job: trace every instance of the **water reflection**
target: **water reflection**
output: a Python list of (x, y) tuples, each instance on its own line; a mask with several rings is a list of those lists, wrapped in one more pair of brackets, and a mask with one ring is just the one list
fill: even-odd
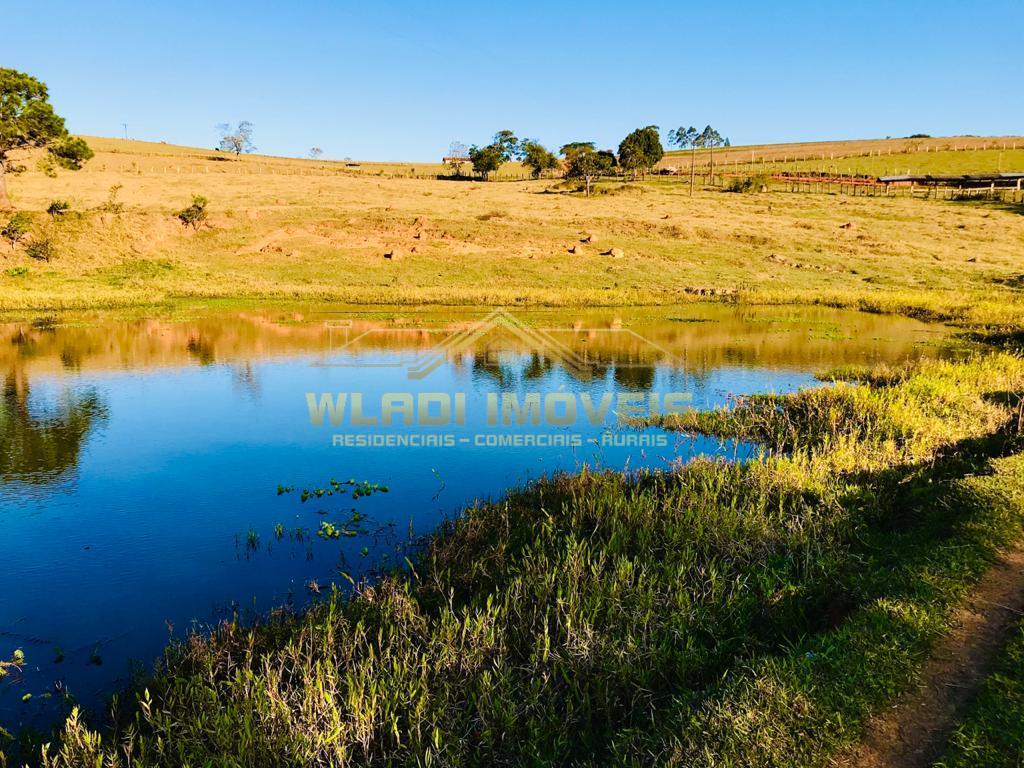
[[(245, 311), (189, 308), (170, 318), (139, 317), (112, 320), (97, 314), (70, 315), (55, 326), (52, 318), (0, 324), (12, 342), (0, 351), (0, 370), (10, 370), (15, 359), (35, 372), (127, 369), (229, 363), (310, 354), (400, 352), (407, 355), (422, 352), (478, 321), (482, 312), (458, 308), (421, 312), (377, 310), (370, 317), (365, 309), (302, 306)], [(675, 365), (696, 374), (725, 365), (783, 366), (804, 369), (935, 355), (934, 345), (947, 336), (944, 327), (905, 318), (820, 308), (697, 306), (666, 309), (526, 311), (516, 314), (586, 360), (599, 377), (603, 366), (656, 365), (671, 357)], [(496, 359), (501, 351), (537, 352), (510, 335), (490, 350), (491, 338), (473, 352)], [(493, 360), (476, 362), (479, 371), (501, 378)], [(531, 375), (542, 375), (551, 361), (539, 356)], [(635, 373), (641, 382), (651, 373)]]
[(4, 379), (2, 398), (0, 402), (0, 483), (21, 482), (39, 485), (57, 482), (75, 468), (84, 442), (90, 431), (106, 419), (106, 410), (98, 394), (92, 391), (78, 393), (65, 392), (55, 402), (43, 403), (30, 397), (30, 382), (24, 371), (10, 371)]
[[(725, 307), (516, 313), (518, 318), (553, 341), (546, 347), (531, 347), (529, 337), (498, 328), (462, 350), (429, 355), (445, 339), (474, 328), (482, 313), (468, 310), (394, 311), (337, 307), (271, 306), (243, 311), (185, 306), (170, 316), (109, 317), (91, 313), (0, 323), (0, 376), (0, 521), (5, 533), (0, 582), (18, 588), (0, 590), (0, 658), (22, 646), (31, 660), (19, 686), (0, 681), (0, 724), (10, 729), (44, 724), (60, 713), (57, 697), (21, 702), (25, 693), (42, 694), (59, 681), (83, 703), (96, 707), (125, 677), (130, 657), (150, 663), (174, 631), (225, 617), (223, 605), (264, 610), (281, 602), (307, 600), (310, 582), (324, 587), (399, 558), (393, 539), (428, 531), (475, 498), (491, 497), (540, 475), (596, 464), (613, 468), (666, 467), (695, 454), (742, 455), (740, 446), (670, 435), (655, 448), (601, 441), (615, 423), (614, 407), (606, 423), (552, 424), (540, 430), (558, 438), (577, 431), (579, 440), (520, 446), (501, 442), (535, 426), (487, 422), (485, 405), (492, 394), (578, 396), (596, 404), (611, 393), (690, 393), (697, 408), (721, 406), (732, 396), (813, 386), (815, 371), (832, 366), (951, 354), (942, 344), (946, 329), (911, 320), (817, 309)], [(430, 436), (452, 432), (447, 447), (353, 447), (333, 441), (338, 432), (384, 439), (407, 427), (312, 425), (305, 396), (309, 393), (359, 392), (371, 404), (387, 393), (464, 393), (465, 423), (422, 428)], [(325, 488), (331, 478), (386, 485), (389, 491), (355, 499), (346, 493), (301, 501), (301, 489)], [(318, 536), (323, 523), (346, 531), (358, 514), (360, 535)], [(410, 379), (410, 365), (439, 362), (426, 379)], [(481, 432), (499, 448), (469, 439)], [(277, 495), (278, 484), (298, 490)]]

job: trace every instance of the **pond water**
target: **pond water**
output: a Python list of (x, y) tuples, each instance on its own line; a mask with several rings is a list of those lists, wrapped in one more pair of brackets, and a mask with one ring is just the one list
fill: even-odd
[(313, 592), (403, 560), (406, 544), (476, 499), (491, 498), (541, 475), (588, 465), (615, 469), (664, 468), (700, 453), (743, 458), (751, 447), (628, 428), (622, 419), (686, 407), (713, 408), (745, 394), (790, 391), (819, 384), (813, 374), (832, 367), (953, 354), (944, 328), (907, 319), (814, 308), (742, 308), (708, 305), (652, 310), (517, 312), (290, 306), (241, 309), (206, 305), (133, 315), (85, 314), (0, 321), (0, 525), (4, 534), (0, 571), (0, 659), (22, 648), (28, 664), (0, 682), (0, 722), (9, 730), (45, 726), (67, 711), (62, 692), (95, 709), (128, 680), (131, 659), (149, 669), (170, 636), (182, 637), (190, 628), (286, 603), (304, 604)]

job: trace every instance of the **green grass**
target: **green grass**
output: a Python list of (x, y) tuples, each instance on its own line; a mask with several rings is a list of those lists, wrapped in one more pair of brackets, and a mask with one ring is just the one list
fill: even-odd
[(973, 768), (978, 765), (993, 768), (1019, 768), (1024, 762), (1024, 621), (1018, 627), (1001, 654), (997, 668), (987, 680), (967, 715), (951, 737), (949, 751), (936, 768)]
[(958, 175), (974, 173), (1024, 172), (1024, 142), (1016, 149), (998, 150), (946, 151), (888, 154), (866, 157), (853, 157), (782, 162), (754, 163), (753, 167), (748, 163), (741, 162), (736, 166), (724, 166), (723, 171), (748, 173), (752, 167), (755, 173), (765, 172), (770, 173), (785, 171), (822, 171), (845, 175), (881, 176), (907, 174)]
[(1024, 461), (1012, 393), (1024, 392), (1024, 359), (996, 352), (962, 362), (924, 362), (907, 369), (878, 371), (863, 380), (787, 397), (753, 399), (731, 412), (689, 417), (673, 426), (759, 439), (767, 452), (745, 464), (700, 459), (667, 473), (589, 473), (551, 478), (466, 511), (427, 540), (412, 569), (361, 586), (350, 600), (337, 593), (303, 613), (277, 612), (251, 627), (232, 622), (167, 650), (164, 668), (123, 700), (113, 732), (95, 732), (74, 714), (44, 763), (56, 767), (133, 760), (133, 765), (450, 765), (531, 764), (816, 765), (856, 739), (864, 719), (910, 685), (933, 640), (947, 628), (949, 612), (1004, 544), (1020, 534), (1024, 510), (1012, 489), (1024, 489)]

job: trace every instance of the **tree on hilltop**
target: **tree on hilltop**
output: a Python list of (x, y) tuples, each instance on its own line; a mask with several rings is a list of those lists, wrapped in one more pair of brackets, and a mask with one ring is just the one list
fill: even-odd
[(660, 139), (658, 127), (654, 125), (636, 129), (624, 138), (619, 147), (619, 163), (623, 169), (631, 172), (635, 177), (637, 173), (643, 174), (648, 172), (662, 159), (664, 152)]
[(497, 172), (503, 164), (513, 159), (522, 157), (520, 143), (512, 131), (503, 130), (495, 134), (492, 143), (483, 147), (474, 146), (470, 147), (468, 155), (472, 163), (474, 172), (480, 174), (484, 180), (488, 180), (491, 173)]
[(692, 197), (695, 171), (695, 157), (697, 146), (697, 141), (700, 135), (695, 127), (692, 126), (685, 128), (681, 126), (679, 128), (670, 130), (668, 136), (668, 140), (670, 144), (684, 150), (689, 149), (691, 154), (690, 183), (689, 193)]
[(724, 140), (718, 131), (708, 124), (697, 138), (697, 146), (710, 149), (710, 173), (713, 177), (714, 169), (714, 148), (723, 146)]
[(560, 164), (557, 156), (535, 140), (525, 139), (520, 142), (521, 158), (523, 165), (530, 169), (534, 179), (540, 178), (544, 171), (557, 169)]
[(560, 151), (566, 162), (566, 177), (580, 179), (584, 182), (586, 197), (590, 196), (592, 182), (597, 178), (614, 170), (615, 164), (615, 155), (609, 151), (596, 151), (594, 142), (573, 142), (563, 146)]
[(256, 149), (252, 141), (254, 126), (250, 121), (240, 121), (234, 130), (228, 123), (219, 124), (217, 128), (221, 136), (219, 147), (222, 151), (234, 152), (236, 157), (243, 153), (253, 153)]
[(15, 163), (11, 153), (41, 148), (48, 150), (47, 162), (69, 170), (78, 170), (84, 162), (93, 157), (93, 153), (84, 140), (69, 135), (63, 118), (56, 114), (50, 104), (46, 85), (31, 76), (13, 69), (0, 68), (0, 209), (8, 210), (13, 207), (7, 194), (6, 177), (8, 173), (16, 174), (24, 170), (24, 166)]

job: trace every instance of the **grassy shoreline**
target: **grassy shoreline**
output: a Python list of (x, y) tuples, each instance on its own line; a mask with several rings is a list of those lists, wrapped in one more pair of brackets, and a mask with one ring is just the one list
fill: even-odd
[(301, 614), (277, 613), (251, 628), (233, 622), (168, 650), (164, 669), (123, 702), (115, 732), (100, 736), (75, 715), (44, 762), (52, 767), (134, 760), (136, 765), (287, 762), (295, 765), (540, 763), (617, 764), (820, 764), (857, 738), (863, 719), (907, 687), (954, 607), (1002, 546), (1021, 535), (1024, 452), (1016, 422), (1019, 392), (1024, 391), (1024, 362), (1013, 354), (991, 353), (960, 362), (922, 362), (909, 369), (875, 371), (861, 381), (784, 397), (754, 398), (733, 411), (690, 415), (675, 428), (760, 440), (768, 453), (745, 465), (698, 459), (670, 473), (561, 475), (468, 511), (433, 537), (412, 570), (361, 587), (352, 601), (335, 596)]

